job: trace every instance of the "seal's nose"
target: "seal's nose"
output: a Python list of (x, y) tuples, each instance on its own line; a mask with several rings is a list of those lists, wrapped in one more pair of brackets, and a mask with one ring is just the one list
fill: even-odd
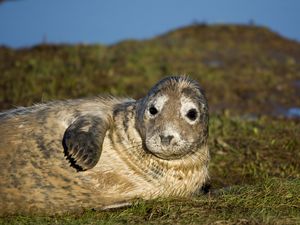
[(161, 143), (161, 144), (165, 146), (169, 145), (171, 141), (174, 137), (173, 135), (168, 135), (164, 136), (166, 135), (160, 135)]

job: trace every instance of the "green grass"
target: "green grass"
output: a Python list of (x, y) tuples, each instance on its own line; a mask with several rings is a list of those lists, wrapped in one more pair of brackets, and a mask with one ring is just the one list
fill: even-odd
[(120, 209), (102, 212), (87, 211), (81, 214), (46, 217), (37, 216), (33, 217), (23, 216), (18, 216), (1, 219), (0, 223), (5, 224), (142, 224), (146, 223), (151, 224), (197, 224), (201, 223), (208, 224), (300, 224), (300, 207), (299, 203), (300, 199), (298, 191), (300, 187), (300, 179), (295, 179), (291, 180), (285, 179), (278, 179), (272, 178), (256, 184), (257, 185), (234, 186), (225, 190), (221, 190), (218, 194), (206, 196), (201, 196), (188, 199), (159, 199), (147, 202), (143, 201), (136, 202), (133, 206), (124, 209)]
[(0, 218), (0, 224), (180, 224), (300, 224), (300, 121), (272, 117), (278, 107), (287, 107), (300, 106), (300, 91), (295, 82), (300, 80), (300, 44), (283, 38), (265, 28), (237, 26), (192, 26), (170, 32), (150, 40), (140, 41), (127, 41), (111, 46), (91, 45), (64, 46), (43, 45), (28, 49), (16, 50), (0, 47), (0, 111), (18, 105), (28, 106), (34, 103), (57, 99), (75, 98), (105, 93), (129, 96), (137, 98), (143, 96), (152, 85), (165, 75), (175, 74), (189, 74), (200, 82), (206, 90), (211, 112), (209, 144), (211, 152), (210, 175), (211, 192), (207, 194), (186, 199), (159, 199), (151, 201), (137, 201), (130, 207), (106, 211), (88, 211), (79, 214), (50, 216), (16, 216)]
[(295, 121), (278, 120), (263, 117), (254, 121), (249, 121), (241, 117), (223, 117), (220, 116), (211, 118), (210, 129), (210, 148), (212, 155), (212, 161), (210, 165), (212, 182), (216, 188), (233, 185), (254, 184), (273, 177), (286, 178), (292, 179), (295, 178), (300, 178), (300, 142), (299, 138), (300, 127), (300, 123)]

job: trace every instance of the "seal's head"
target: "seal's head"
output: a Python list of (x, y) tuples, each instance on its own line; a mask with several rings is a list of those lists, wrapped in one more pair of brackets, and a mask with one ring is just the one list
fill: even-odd
[(186, 77), (167, 77), (156, 84), (143, 99), (139, 99), (137, 106), (136, 126), (142, 138), (144, 147), (146, 151), (162, 159), (169, 160), (178, 159), (188, 154), (192, 154), (200, 149), (202, 145), (206, 144), (208, 133), (208, 105), (203, 91), (197, 82)]

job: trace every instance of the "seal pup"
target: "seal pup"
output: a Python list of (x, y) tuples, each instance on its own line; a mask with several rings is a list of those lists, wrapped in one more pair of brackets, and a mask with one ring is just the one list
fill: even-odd
[(25, 108), (23, 107), (0, 113), (0, 215), (15, 214), (54, 214), (95, 208), (100, 209), (115, 207), (132, 202), (136, 198), (149, 199), (172, 196), (190, 196), (200, 188), (208, 178), (209, 151), (207, 146), (208, 128), (208, 105), (203, 91), (197, 82), (186, 77), (167, 77), (156, 84), (145, 97), (136, 101), (128, 98), (102, 97), (62, 101), (57, 101)]

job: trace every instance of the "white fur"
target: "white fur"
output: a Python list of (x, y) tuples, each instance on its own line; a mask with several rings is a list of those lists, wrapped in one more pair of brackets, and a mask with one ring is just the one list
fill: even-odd
[(165, 127), (165, 128), (161, 133), (162, 135), (167, 136), (174, 136), (174, 140), (180, 140), (181, 138), (179, 133), (177, 129), (171, 124), (167, 124)]
[(154, 116), (150, 114), (149, 109), (152, 105), (158, 110), (158, 115), (160, 111), (161, 112), (165, 104), (169, 99), (169, 97), (165, 95), (161, 95), (163, 96), (160, 96), (156, 98), (155, 99), (154, 101), (149, 104), (148, 109), (148, 114), (151, 118), (152, 117)]
[[(199, 110), (195, 103), (189, 98), (188, 98), (184, 96), (183, 97), (182, 96), (180, 100), (181, 102), (181, 110), (180, 108), (181, 117), (185, 119), (189, 124), (195, 124), (199, 119)], [(186, 114), (187, 114), (189, 110), (192, 110), (190, 109), (194, 109), (196, 110), (198, 115), (197, 114), (197, 119), (193, 121), (188, 118), (187, 118)]]
[[(184, 140), (182, 138), (178, 129), (171, 124), (166, 124), (166, 125), (163, 130), (155, 135), (150, 137), (146, 137), (146, 145), (150, 151), (154, 153), (155, 154), (161, 155), (166, 155), (174, 153), (179, 153), (190, 147), (190, 143), (188, 143)], [(165, 146), (161, 144), (160, 135), (169, 136), (173, 136), (173, 138), (170, 144), (171, 145)]]

